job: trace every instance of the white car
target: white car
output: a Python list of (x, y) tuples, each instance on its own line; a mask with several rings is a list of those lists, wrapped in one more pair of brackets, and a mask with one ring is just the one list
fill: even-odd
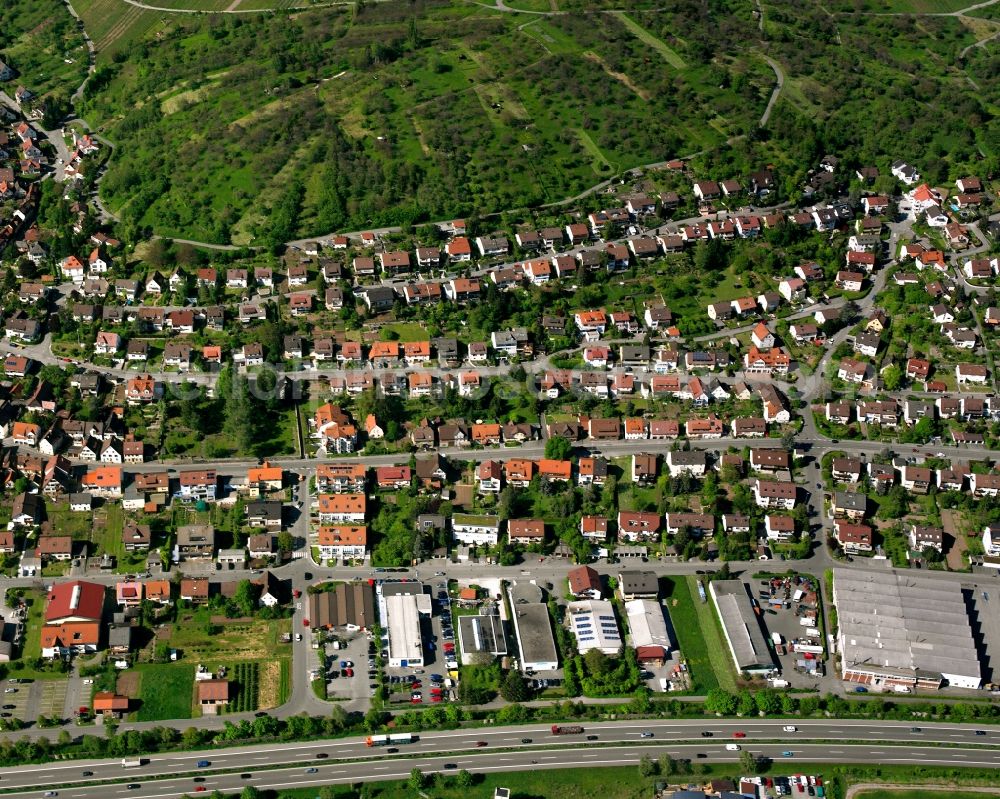
[(93, 683), (93, 679), (88, 678), (83, 680), (83, 684), (86, 685), (92, 685)]
[(783, 731), (786, 732), (797, 732), (797, 727), (793, 725), (787, 725), (783, 727)]

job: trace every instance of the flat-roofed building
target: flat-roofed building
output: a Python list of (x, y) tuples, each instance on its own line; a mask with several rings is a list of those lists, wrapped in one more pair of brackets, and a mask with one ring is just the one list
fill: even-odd
[(519, 664), (521, 671), (555, 671), (558, 667), (558, 657), (547, 605), (541, 601), (529, 601), (518, 585), (514, 584), (509, 591), (510, 603), (514, 628), (519, 654)]
[(423, 665), (423, 648), (421, 631), (420, 614), (418, 610), (417, 596), (410, 594), (395, 594), (382, 597), (387, 615), (388, 653), (388, 665), (395, 668), (413, 666)]
[(664, 608), (659, 601), (648, 599), (635, 599), (624, 604), (632, 646), (637, 650), (655, 647), (662, 649), (661, 659), (666, 659), (673, 646)]
[(713, 580), (708, 585), (722, 624), (724, 636), (737, 671), (758, 674), (770, 672), (776, 668), (758, 618), (751, 603), (748, 586), (740, 580)]
[(606, 600), (576, 600), (568, 603), (566, 611), (568, 623), (577, 640), (577, 648), (581, 655), (595, 648), (607, 655), (616, 655), (621, 652), (623, 641), (612, 603)]
[(506, 640), (503, 629), (503, 623), (498, 615), (468, 615), (459, 617), (458, 629), (460, 649), (464, 659), (468, 656), (486, 654), (493, 656), (505, 656), (508, 652)]
[(834, 570), (833, 597), (838, 615), (843, 680), (885, 689), (901, 686), (916, 689), (937, 689), (945, 685), (976, 689), (982, 685), (982, 670), (961, 585), (957, 582), (936, 580), (889, 572), (871, 573), (838, 568)]

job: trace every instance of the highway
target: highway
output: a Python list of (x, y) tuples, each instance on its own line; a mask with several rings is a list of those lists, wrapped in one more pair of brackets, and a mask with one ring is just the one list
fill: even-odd
[[(128, 792), (128, 788), (101, 782), (146, 783), (142, 796), (176, 796), (204, 784), (208, 790), (238, 788), (250, 782), (260, 788), (281, 788), (363, 780), (405, 778), (414, 766), (425, 771), (441, 770), (446, 762), (475, 771), (524, 769), (530, 767), (594, 766), (636, 761), (643, 753), (656, 757), (665, 752), (696, 760), (699, 752), (714, 760), (735, 759), (739, 754), (725, 749), (725, 744), (736, 743), (754, 753), (781, 759), (783, 751), (817, 762), (913, 762), (1000, 766), (1000, 729), (987, 727), (980, 736), (974, 726), (963, 724), (927, 724), (914, 731), (911, 724), (881, 721), (813, 719), (803, 720), (744, 719), (638, 720), (586, 724), (582, 735), (553, 736), (546, 725), (533, 724), (507, 727), (420, 733), (414, 743), (398, 746), (398, 753), (390, 754), (387, 748), (368, 748), (362, 738), (239, 747), (153, 756), (141, 767), (124, 769), (118, 759), (85, 760), (10, 768), (0, 771), (0, 789), (24, 789), (19, 795), (35, 795), (47, 786), (74, 785), (60, 790), (60, 797), (91, 797)], [(793, 733), (782, 730), (789, 723), (798, 728)], [(209, 760), (210, 766), (198, 769), (198, 761)], [(315, 775), (305, 773), (310, 766), (319, 769)], [(205, 782), (193, 781), (196, 772)], [(650, 731), (652, 739), (640, 737)]]
[[(388, 758), (378, 762), (318, 763), (311, 774), (302, 765), (255, 772), (249, 764), (246, 771), (222, 774), (205, 772), (203, 782), (196, 783), (192, 775), (143, 782), (139, 774), (118, 775), (123, 782), (115, 785), (81, 785), (56, 789), (61, 799), (103, 799), (120, 796), (138, 796), (149, 799), (194, 795), (201, 785), (207, 791), (238, 791), (248, 784), (260, 789), (278, 790), (321, 786), (331, 784), (407, 779), (413, 767), (426, 774), (466, 769), (474, 773), (633, 765), (645, 754), (654, 759), (665, 753), (679, 759), (699, 760), (702, 754), (706, 761), (738, 763), (740, 751), (726, 751), (724, 743), (662, 745), (654, 740), (639, 744), (611, 747), (598, 744), (537, 751), (481, 751), (421, 757)], [(789, 772), (795, 772), (795, 762), (824, 763), (846, 762), (936, 766), (1000, 767), (1000, 750), (965, 748), (952, 746), (931, 749), (908, 746), (888, 746), (875, 750), (868, 744), (843, 744), (836, 749), (824, 744), (771, 744), (744, 747), (754, 754), (787, 763)], [(40, 797), (44, 785), (5, 794), (10, 797)], [(783, 752), (792, 752), (790, 759)]]

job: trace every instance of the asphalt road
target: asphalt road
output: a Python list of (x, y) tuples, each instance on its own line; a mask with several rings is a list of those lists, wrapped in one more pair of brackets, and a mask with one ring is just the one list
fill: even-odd
[[(478, 773), (588, 767), (604, 767), (636, 764), (644, 754), (654, 758), (664, 754), (696, 761), (701, 753), (706, 761), (736, 763), (741, 755), (739, 751), (727, 751), (723, 742), (665, 745), (654, 740), (643, 744), (609, 747), (598, 744), (537, 751), (477, 751), (424, 757), (386, 758), (378, 762), (318, 763), (313, 774), (301, 766), (254, 772), (248, 765), (243, 772), (222, 774), (204, 773), (204, 782), (195, 783), (192, 775), (146, 782), (139, 773), (119, 774), (120, 784), (68, 787), (57, 790), (60, 799), (103, 799), (120, 796), (138, 796), (149, 799), (194, 795), (200, 784), (207, 791), (237, 791), (246, 785), (275, 790), (314, 787), (330, 784), (406, 779), (414, 767), (426, 774), (464, 769)], [(1000, 767), (1000, 751), (949, 746), (931, 749), (909, 746), (887, 746), (877, 750), (866, 744), (843, 744), (836, 749), (824, 744), (771, 743), (744, 747), (757, 755), (788, 763), (790, 773), (795, 771), (794, 762), (833, 763), (843, 762), (983, 767)], [(6, 794), (11, 797), (39, 797), (44, 786)]]
[[(543, 725), (421, 733), (413, 744), (398, 746), (399, 753), (391, 756), (385, 748), (368, 748), (362, 738), (232, 748), (154, 756), (141, 767), (124, 769), (116, 759), (50, 763), (7, 769), (0, 772), (0, 785), (6, 790), (24, 788), (24, 795), (35, 795), (46, 786), (78, 783), (60, 791), (60, 796), (95, 797), (129, 791), (119, 786), (95, 785), (100, 781), (147, 782), (141, 795), (171, 796), (194, 791), (193, 772), (204, 778), (207, 790), (237, 788), (248, 782), (238, 775), (251, 773), (256, 787), (283, 788), (332, 782), (406, 777), (411, 769), (440, 770), (446, 762), (471, 770), (519, 770), (529, 766), (605, 765), (636, 760), (643, 754), (658, 756), (665, 751), (692, 759), (700, 751), (714, 760), (733, 759), (739, 754), (725, 750), (726, 743), (736, 743), (752, 752), (780, 758), (785, 750), (811, 760), (837, 762), (933, 762), (1000, 766), (1000, 749), (986, 749), (981, 746), (1000, 747), (1000, 730), (987, 728), (982, 736), (970, 725), (930, 724), (913, 733), (910, 724), (861, 720), (642, 720), (586, 724), (584, 735), (555, 736)], [(210, 760), (210, 767), (198, 769), (198, 761)], [(795, 724), (797, 732), (783, 731), (786, 724)], [(310, 766), (320, 769), (316, 775), (305, 773)], [(598, 741), (587, 742), (585, 735), (598, 735)], [(641, 739), (643, 732), (653, 732), (653, 739)], [(701, 738), (702, 731), (711, 731), (712, 737)], [(154, 784), (163, 791), (147, 793)]]

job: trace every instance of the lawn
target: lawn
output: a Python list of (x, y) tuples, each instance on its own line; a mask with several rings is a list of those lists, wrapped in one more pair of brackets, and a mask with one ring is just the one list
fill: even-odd
[(930, 788), (913, 788), (904, 790), (877, 790), (865, 791), (855, 794), (855, 799), (946, 799), (983, 799), (987, 799), (991, 796), (1000, 796), (1000, 788), (995, 793), (987, 792), (965, 792), (948, 789), (937, 790)]
[(61, 503), (57, 505), (49, 505), (46, 509), (46, 515), (51, 524), (55, 534), (72, 537), (75, 541), (86, 540), (92, 540), (93, 525), (92, 520), (92, 513), (71, 512), (68, 503)]
[(430, 337), (425, 326), (419, 323), (397, 322), (385, 326), (383, 329), (394, 335), (398, 341), (404, 342), (425, 341)]
[(698, 595), (695, 577), (665, 577), (661, 578), (672, 624), (678, 639), (680, 650), (687, 662), (691, 675), (694, 694), (705, 694), (711, 689), (720, 687), (731, 691), (735, 690), (735, 678), (729, 666), (728, 649), (723, 641), (710, 604), (701, 602)]
[[(492, 796), (496, 787), (510, 788), (510, 796), (525, 799), (529, 797), (544, 797), (548, 799), (646, 799), (651, 795), (655, 778), (640, 778), (634, 766), (613, 768), (591, 768), (517, 772), (477, 775), (474, 788), (459, 787), (453, 777), (437, 776), (432, 787), (418, 793), (423, 796), (432, 796), (436, 799), (464, 799)], [(411, 799), (418, 794), (404, 781), (387, 781), (366, 784), (364, 796), (374, 799)], [(326, 786), (322, 795), (331, 799), (354, 799), (361, 795), (350, 786)], [(317, 791), (314, 787), (280, 792), (276, 799), (315, 799)]]
[(186, 663), (172, 663), (170, 664), (145, 664), (134, 667), (140, 675), (138, 697), (142, 703), (136, 715), (137, 721), (152, 721), (172, 719), (192, 719), (193, 692), (195, 665)]

